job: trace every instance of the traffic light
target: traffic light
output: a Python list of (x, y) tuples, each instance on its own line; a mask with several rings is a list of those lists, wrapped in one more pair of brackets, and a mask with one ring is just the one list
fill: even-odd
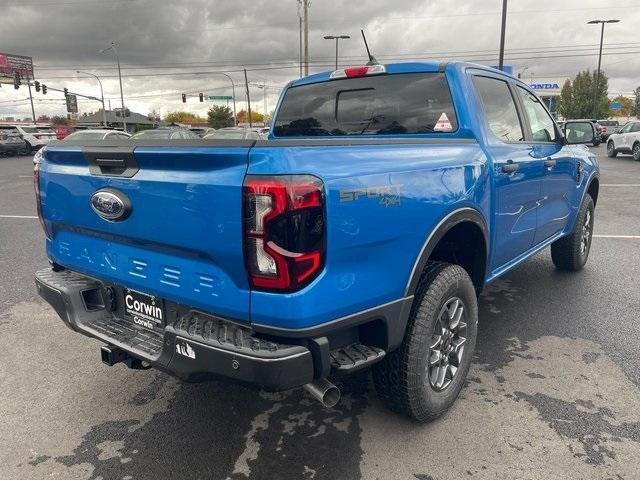
[(202, 102), (204, 101), (204, 98), (203, 93), (199, 93), (199, 101)]
[(185, 103), (186, 103), (186, 94), (184, 93), (182, 93), (182, 102)]
[(66, 87), (63, 89), (64, 95), (66, 98), (68, 95), (68, 90)]
[(20, 74), (19, 73), (15, 73), (14, 76), (14, 89), (19, 89), (21, 82)]
[(47, 86), (44, 84), (42, 84), (42, 94), (45, 95), (47, 94)]
[(40, 83), (39, 81), (35, 81), (34, 84), (36, 92), (40, 92)]

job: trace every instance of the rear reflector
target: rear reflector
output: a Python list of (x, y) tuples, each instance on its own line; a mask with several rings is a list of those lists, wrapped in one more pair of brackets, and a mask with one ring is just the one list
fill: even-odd
[(382, 74), (386, 73), (386, 68), (382, 65), (376, 64), (378, 65), (369, 65), (348, 67), (344, 69), (340, 69), (335, 71), (330, 75), (330, 79), (355, 78), (372, 75)]

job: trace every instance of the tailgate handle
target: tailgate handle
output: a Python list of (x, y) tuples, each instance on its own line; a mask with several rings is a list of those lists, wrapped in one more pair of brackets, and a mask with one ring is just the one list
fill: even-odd
[(124, 159), (110, 158), (97, 158), (96, 157), (95, 162), (99, 167), (126, 167), (126, 163)]
[(137, 163), (134, 156), (134, 146), (87, 146), (83, 147), (83, 153), (90, 167), (90, 171), (91, 175), (114, 176), (129, 178), (133, 177), (139, 170)]

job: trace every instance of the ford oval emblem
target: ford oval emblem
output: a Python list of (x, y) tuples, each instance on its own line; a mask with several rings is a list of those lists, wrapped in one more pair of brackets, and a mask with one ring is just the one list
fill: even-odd
[(93, 210), (101, 217), (111, 221), (116, 221), (123, 220), (128, 217), (131, 212), (131, 203), (127, 197), (123, 193), (113, 189), (103, 189), (94, 193), (91, 198), (90, 203)]

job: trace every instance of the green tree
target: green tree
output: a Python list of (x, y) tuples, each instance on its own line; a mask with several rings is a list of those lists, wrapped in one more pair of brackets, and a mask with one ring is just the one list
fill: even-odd
[(634, 96), (633, 107), (631, 113), (633, 115), (640, 118), (640, 86), (634, 90)]
[(616, 102), (621, 104), (621, 108), (616, 110), (611, 109), (609, 113), (609, 117), (626, 117), (630, 116), (634, 105), (632, 99), (627, 97), (621, 96), (616, 96), (610, 103)]
[(595, 90), (597, 84), (598, 92), (597, 90), (595, 97), (596, 97), (595, 108), (593, 115), (594, 118), (607, 118), (609, 115), (611, 102), (608, 97), (608, 78), (603, 71), (600, 71), (600, 76), (596, 85), (596, 79), (594, 73), (593, 84)]
[(218, 129), (218, 128), (229, 127), (234, 126), (234, 122), (232, 110), (229, 107), (220, 105), (214, 105), (207, 111), (207, 120), (210, 127)]
[(578, 73), (572, 82), (567, 81), (562, 88), (558, 108), (559, 113), (565, 118), (604, 118), (609, 116), (610, 106), (610, 101), (608, 98), (608, 78), (601, 70), (597, 86), (597, 93), (595, 79), (596, 73), (586, 70)]
[(558, 100), (557, 107), (558, 112), (561, 117), (568, 118), (572, 118), (573, 116), (572, 105), (573, 107), (573, 90), (571, 81), (567, 79), (563, 86)]
[(165, 115), (164, 121), (168, 123), (184, 123), (205, 122), (205, 119), (194, 114), (189, 112), (181, 111), (177, 111), (175, 112), (170, 112)]

